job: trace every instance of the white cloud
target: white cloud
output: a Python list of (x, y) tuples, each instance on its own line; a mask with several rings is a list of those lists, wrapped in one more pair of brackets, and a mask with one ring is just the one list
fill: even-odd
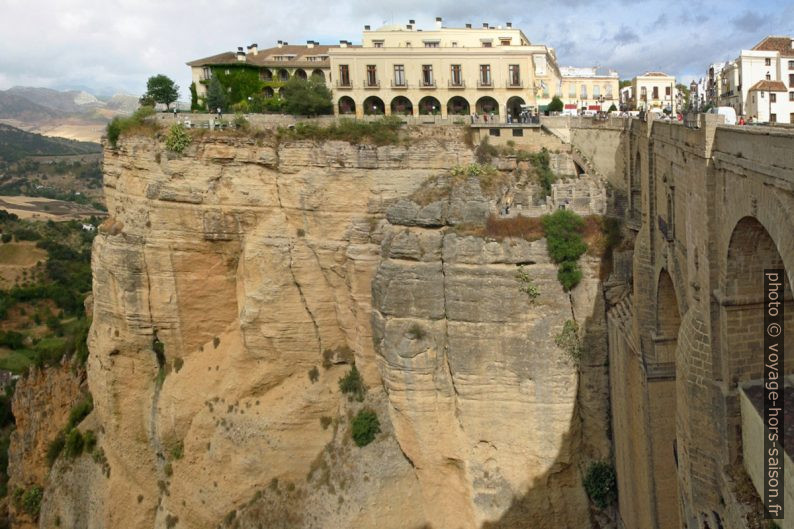
[(115, 88), (141, 93), (148, 76), (163, 72), (176, 80), (186, 98), (190, 72), (184, 62), (256, 42), (263, 48), (281, 39), (300, 44), (310, 38), (333, 43), (342, 38), (358, 41), (364, 24), (379, 25), (384, 21), (402, 23), (415, 18), (420, 26), (430, 26), (438, 14), (450, 25), (512, 22), (525, 31), (531, 41), (555, 47), (562, 65), (599, 65), (617, 68), (623, 79), (657, 67), (677, 75), (705, 73), (708, 63), (733, 57), (768, 34), (791, 32), (790, 17), (781, 16), (781, 8), (794, 12), (794, 2), (723, 0), (714, 5), (706, 1), (673, 0), (638, 2), (623, 0), (562, 0), (554, 3), (531, 0), (508, 0), (490, 3), (485, 11), (480, 0), (442, 0), (431, 4), (424, 0), (385, 0), (375, 4), (369, 0), (342, 0), (338, 2), (235, 0), (156, 1), (152, 0), (0, 0), (3, 36), (0, 40), (0, 89), (19, 84), (59, 87), (79, 84), (100, 90)]

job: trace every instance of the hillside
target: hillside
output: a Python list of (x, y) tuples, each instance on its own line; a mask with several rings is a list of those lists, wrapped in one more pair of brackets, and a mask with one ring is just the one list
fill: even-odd
[(101, 146), (97, 143), (77, 141), (63, 138), (49, 137), (29, 132), (4, 124), (0, 124), (0, 159), (10, 163), (31, 156), (58, 156), (69, 155), (92, 154), (101, 152)]

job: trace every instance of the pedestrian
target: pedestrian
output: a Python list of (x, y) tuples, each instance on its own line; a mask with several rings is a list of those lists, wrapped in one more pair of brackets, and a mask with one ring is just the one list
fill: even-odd
[(222, 119), (222, 112), (220, 107), (217, 107), (217, 113), (218, 119)]
[(486, 124), (488, 121), (488, 114), (486, 113), (483, 114), (483, 119)]
[(175, 105), (173, 111), (174, 116), (175, 120), (177, 118), (177, 114), (178, 110), (176, 104)]
[(740, 116), (738, 124), (741, 125), (745, 125), (746, 123), (743, 116)]

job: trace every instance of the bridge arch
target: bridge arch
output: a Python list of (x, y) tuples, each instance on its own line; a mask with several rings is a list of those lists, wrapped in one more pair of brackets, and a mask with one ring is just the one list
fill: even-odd
[(671, 276), (665, 268), (660, 271), (657, 283), (656, 300), (656, 318), (655, 357), (657, 362), (666, 363), (674, 363), (679, 329), (681, 324), (681, 318), (677, 294)]

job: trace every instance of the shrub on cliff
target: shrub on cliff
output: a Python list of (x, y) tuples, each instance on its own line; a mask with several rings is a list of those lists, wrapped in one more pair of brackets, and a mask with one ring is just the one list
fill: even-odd
[(180, 122), (172, 125), (166, 137), (165, 144), (167, 149), (172, 152), (181, 153), (191, 144), (191, 138)]
[(117, 143), (123, 133), (135, 130), (142, 132), (154, 132), (160, 128), (155, 122), (147, 122), (145, 119), (155, 114), (154, 108), (149, 106), (142, 106), (129, 117), (115, 117), (108, 124), (106, 128), (106, 135), (108, 142), (113, 148), (117, 148)]
[(43, 489), (37, 485), (33, 485), (28, 490), (21, 494), (19, 504), (22, 510), (35, 519), (39, 517), (41, 503), (43, 496)]
[(475, 158), (479, 164), (489, 164), (492, 160), (492, 158), (499, 155), (499, 150), (494, 146), (489, 143), (488, 137), (484, 137), (478, 146), (475, 150)]
[(354, 398), (359, 402), (363, 401), (366, 390), (360, 374), (355, 365), (353, 365), (350, 371), (343, 377), (339, 379), (339, 385), (341, 392), (347, 394), (350, 401)]
[(47, 449), (46, 458), (48, 465), (51, 467), (55, 462), (61, 453), (65, 445), (66, 438), (65, 434), (61, 430), (56, 436), (49, 444)]
[(604, 509), (613, 504), (617, 499), (617, 489), (616, 478), (614, 469), (610, 463), (603, 461), (591, 463), (586, 472), (583, 483), (585, 489), (592, 502), (600, 509)]
[(373, 410), (365, 409), (359, 411), (357, 415), (353, 418), (351, 425), (351, 435), (356, 445), (360, 447), (366, 446), (374, 440), (377, 434), (381, 431), (379, 421), (377, 415)]
[(81, 431), (74, 427), (66, 436), (64, 448), (64, 455), (69, 458), (75, 458), (82, 454), (84, 446), (84, 441)]
[(347, 119), (341, 119), (332, 123), (328, 126), (322, 126), (315, 123), (299, 122), (292, 128), (279, 128), (278, 133), (279, 139), (308, 139), (321, 141), (326, 140), (340, 140), (355, 144), (368, 142), (378, 145), (396, 144), (400, 142), (399, 131), (403, 124), (400, 118), (393, 116), (388, 116), (377, 120), (366, 122)]
[(564, 323), (562, 331), (555, 337), (555, 344), (565, 351), (569, 358), (577, 365), (578, 365), (581, 359), (582, 352), (578, 332), (579, 328), (577, 322), (573, 320), (568, 320)]
[(582, 275), (578, 265), (578, 258), (587, 250), (587, 246), (582, 239), (582, 235), (584, 228), (584, 220), (577, 214), (569, 210), (558, 210), (553, 213), (542, 217), (542, 223), (547, 242), (548, 253), (551, 258), (558, 266), (558, 279), (566, 291), (577, 285), (581, 279)]

